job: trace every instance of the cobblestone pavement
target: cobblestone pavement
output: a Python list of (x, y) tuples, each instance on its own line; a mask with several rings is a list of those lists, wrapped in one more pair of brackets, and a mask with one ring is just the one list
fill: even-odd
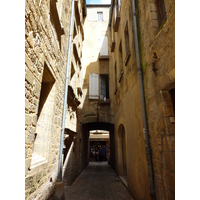
[(109, 166), (107, 162), (90, 162), (90, 163), (83, 171), (71, 186), (65, 186), (65, 199), (70, 200), (98, 200), (102, 199), (107, 200), (133, 200), (133, 199), (115, 172), (110, 165)]

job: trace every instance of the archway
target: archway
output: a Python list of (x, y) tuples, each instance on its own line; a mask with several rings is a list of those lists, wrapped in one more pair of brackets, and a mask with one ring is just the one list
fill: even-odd
[(90, 156), (90, 146), (89, 135), (90, 131), (95, 130), (101, 130), (108, 131), (109, 133), (109, 137), (110, 141), (109, 146), (110, 144), (110, 154), (108, 162), (115, 170), (115, 145), (114, 128), (114, 124), (102, 122), (90, 122), (92, 123), (87, 123), (82, 125), (82, 136), (81, 153), (81, 161), (82, 169), (86, 166), (88, 165)]

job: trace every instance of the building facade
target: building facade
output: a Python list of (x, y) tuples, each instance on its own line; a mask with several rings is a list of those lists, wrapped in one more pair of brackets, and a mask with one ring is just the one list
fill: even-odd
[[(136, 1), (136, 10), (135, 14), (133, 7), (135, 1), (127, 0), (128, 1), (112, 0), (111, 6), (109, 24), (111, 35), (109, 42), (113, 60), (111, 68), (114, 72), (113, 76), (114, 84), (115, 131), (115, 139), (116, 171), (124, 180), (131, 195), (136, 199), (150, 199), (154, 196), (158, 199), (175, 199), (175, 34), (175, 1)], [(142, 107), (141, 85), (139, 79), (142, 73), (143, 79), (143, 85), (145, 104), (145, 113), (147, 120), (148, 130), (144, 129), (143, 119), (144, 117)], [(138, 34), (138, 39), (140, 59), (142, 70), (138, 71), (137, 52), (135, 34)], [(148, 131), (149, 143), (150, 149), (148, 150), (144, 139), (145, 131)], [(134, 16), (137, 16), (137, 32), (135, 32), (134, 24)], [(153, 179), (149, 178), (152, 174)]]
[(82, 163), (88, 164), (89, 146), (88, 147), (89, 136), (89, 132), (95, 130), (100, 130), (109, 131), (110, 137), (110, 144), (111, 148), (110, 157), (110, 164), (114, 167), (115, 163), (114, 150), (114, 111), (112, 79), (112, 69), (110, 69), (111, 55), (110, 49), (108, 47), (108, 42), (110, 35), (108, 28), (109, 16), (109, 11), (110, 5), (96, 5), (87, 5), (87, 15), (84, 26), (85, 35), (85, 39), (83, 43), (83, 64), (84, 76), (83, 91), (84, 103), (81, 108), (82, 108), (81, 122), (82, 124), (82, 133), (87, 146), (85, 146), (86, 155), (85, 159)]
[[(65, 82), (67, 73), (68, 49), (71, 13), (72, 9), (74, 14), (72, 19), (73, 25), (73, 31), (69, 69), (68, 94), (66, 118), (62, 162), (63, 165), (62, 182), (70, 183), (77, 175), (80, 169), (72, 170), (70, 177), (65, 180), (65, 169), (67, 165), (65, 162), (67, 153), (72, 144), (75, 144), (79, 127), (78, 125), (78, 107), (82, 100), (82, 82), (83, 82), (81, 69), (82, 67), (82, 43), (84, 39), (84, 33), (83, 26), (86, 13), (85, 4), (84, 0), (75, 1), (73, 9), (72, 6), (72, 0), (64, 1), (60, 0), (56, 1), (29, 1), (25, 1), (25, 199), (54, 199), (56, 194), (56, 188), (58, 172), (59, 153), (60, 149), (61, 133), (64, 100)], [(79, 147), (74, 145), (72, 157), (76, 160), (79, 153)], [(73, 162), (68, 162), (70, 163), (68, 167), (72, 168)]]
[[(88, 165), (90, 157), (90, 139), (94, 147), (101, 132), (108, 135), (103, 140), (109, 148), (108, 161), (123, 182), (134, 199), (175, 199), (175, 35), (175, 2), (162, 0), (140, 1), (128, 0), (124, 1), (118, 0), (111, 0), (111, 5), (86, 5), (84, 0), (72, 0), (42, 1), (25, 0), (25, 7), (25, 196), (26, 200), (37, 199), (62, 199), (64, 194), (56, 191), (63, 191), (64, 186), (70, 186), (84, 168)], [(61, 180), (58, 180), (60, 156), (61, 151)], [(64, 105), (66, 105), (66, 114), (62, 130), (63, 122)], [(67, 99), (64, 103), (65, 95), (65, 89), (67, 79)], [(134, 19), (137, 19), (137, 30), (136, 32)], [(147, 118), (147, 127), (143, 123)], [(64, 129), (64, 137), (60, 136)], [(143, 89), (144, 96), (140, 93)], [(69, 42), (71, 46), (68, 52)], [(72, 28), (70, 33), (70, 23)], [(95, 133), (99, 133), (98, 137)]]

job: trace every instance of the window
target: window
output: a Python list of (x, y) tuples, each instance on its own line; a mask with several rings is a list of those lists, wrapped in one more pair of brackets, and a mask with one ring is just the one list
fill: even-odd
[(98, 74), (93, 73), (89, 75), (89, 99), (100, 99), (102, 100), (109, 99), (109, 76), (107, 74), (103, 75), (100, 75)]
[(125, 58), (124, 62), (125, 66), (127, 65), (130, 55), (130, 51), (129, 40), (128, 23), (127, 21), (126, 26), (124, 31), (125, 41)]
[(48, 143), (52, 129), (53, 110), (54, 106), (54, 88), (53, 86), (55, 82), (55, 80), (49, 69), (45, 63), (43, 74), (41, 89), (39, 102), (38, 111), (38, 115), (35, 134), (34, 145), (32, 156), (31, 167), (32, 168), (40, 164), (41, 164), (47, 160), (48, 156), (49, 143)]
[(100, 99), (104, 100), (105, 99), (109, 99), (109, 80), (108, 75), (100, 75)]
[(156, 0), (158, 11), (158, 17), (159, 25), (160, 27), (166, 18), (166, 13), (164, 0)]
[(165, 5), (164, 0), (157, 0), (155, 1), (151, 1), (150, 4), (151, 13), (152, 19), (152, 23), (154, 31), (154, 34), (157, 34), (158, 31), (161, 26), (166, 19), (167, 16), (166, 15)]
[(98, 21), (103, 21), (103, 12), (97, 12), (98, 17)]

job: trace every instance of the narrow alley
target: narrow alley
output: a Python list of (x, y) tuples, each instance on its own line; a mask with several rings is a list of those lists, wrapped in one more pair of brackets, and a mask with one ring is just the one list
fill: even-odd
[(116, 199), (114, 200), (120, 199), (120, 200), (124, 199), (129, 200), (129, 199), (133, 199), (122, 182), (116, 174), (115, 172), (107, 162), (90, 162), (89, 164), (83, 171), (76, 180), (71, 186), (65, 186), (64, 190), (65, 192), (65, 199), (76, 200), (82, 199), (86, 200), (90, 200), (95, 199), (95, 200), (102, 199)]
[(98, 0), (92, 3), (87, 0), (51, 0), (45, 1), (25, 0), (25, 7), (25, 200), (48, 200), (99, 199), (170, 200), (175, 200), (175, 38), (175, 1), (159, 0), (155, 1), (117, 0), (107, 0), (103, 3)]

